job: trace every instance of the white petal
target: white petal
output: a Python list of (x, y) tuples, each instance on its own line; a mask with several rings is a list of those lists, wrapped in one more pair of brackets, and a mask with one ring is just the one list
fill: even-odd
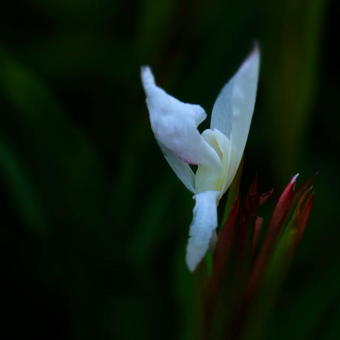
[(196, 201), (193, 212), (193, 219), (190, 226), (189, 239), (187, 247), (186, 260), (187, 265), (190, 271), (194, 270), (203, 258), (206, 253), (213, 238), (217, 224), (217, 202), (220, 192), (218, 191), (206, 191), (195, 195), (194, 197)]
[(234, 177), (242, 157), (247, 139), (251, 121), (254, 108), (256, 95), (260, 60), (260, 52), (256, 46), (253, 51), (241, 66), (237, 72), (229, 82), (224, 86), (215, 103), (213, 109), (211, 123), (211, 128), (216, 128), (226, 135), (230, 140), (230, 162), (228, 170), (226, 185), (228, 188)]
[(178, 158), (176, 154), (163, 145), (159, 143), (159, 145), (162, 151), (165, 158), (172, 169), (178, 177), (187, 188), (189, 190), (194, 193), (195, 192), (194, 185), (194, 180), (195, 176), (194, 173), (190, 167), (187, 163), (185, 163)]
[(204, 109), (198, 105), (184, 103), (171, 96), (155, 84), (153, 75), (149, 67), (143, 67), (141, 73), (142, 81), (147, 98), (146, 102), (149, 110), (151, 126), (155, 136), (159, 143), (163, 145), (173, 152), (183, 161), (190, 164), (207, 164), (212, 163), (219, 167), (219, 160), (215, 151), (209, 145), (200, 134), (196, 127), (207, 117)]
[(230, 149), (230, 143), (228, 138), (222, 133), (216, 129), (212, 130), (207, 128), (202, 134), (203, 137), (211, 147), (213, 147), (219, 156), (221, 165), (220, 169), (214, 168), (208, 165), (199, 165), (196, 172), (195, 177), (195, 188), (197, 193), (212, 190), (219, 191), (222, 193), (224, 192), (226, 177), (227, 179), (227, 173), (229, 161)]

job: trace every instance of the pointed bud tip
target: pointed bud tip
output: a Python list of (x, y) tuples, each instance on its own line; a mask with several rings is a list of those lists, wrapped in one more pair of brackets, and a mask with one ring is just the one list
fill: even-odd
[(290, 182), (291, 184), (296, 183), (297, 179), (298, 178), (300, 174), (298, 173), (296, 174), (292, 177), (292, 178)]

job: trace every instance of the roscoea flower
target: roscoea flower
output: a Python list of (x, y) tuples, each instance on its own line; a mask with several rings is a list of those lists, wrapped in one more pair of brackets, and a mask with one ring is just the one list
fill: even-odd
[[(182, 102), (168, 94), (156, 84), (150, 67), (142, 67), (141, 74), (152, 129), (156, 139), (166, 159), (173, 170), (186, 187), (194, 193), (195, 205), (193, 211), (193, 219), (190, 227), (186, 258), (189, 269), (193, 271), (205, 255), (213, 239), (217, 225), (217, 206), (220, 199), (229, 187), (238, 169), (243, 153), (248, 135), (255, 102), (259, 69), (260, 54), (258, 48), (255, 48), (236, 73), (222, 89), (213, 107), (210, 128), (200, 133), (197, 128), (207, 115), (201, 106)], [(190, 166), (198, 166), (195, 173)]]

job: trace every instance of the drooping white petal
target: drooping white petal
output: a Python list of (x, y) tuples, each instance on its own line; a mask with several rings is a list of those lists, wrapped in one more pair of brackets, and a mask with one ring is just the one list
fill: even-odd
[(214, 164), (217, 168), (219, 165), (219, 159), (215, 151), (209, 145), (200, 134), (197, 127), (206, 117), (204, 109), (200, 106), (181, 102), (168, 94), (162, 89), (155, 84), (153, 75), (149, 67), (143, 67), (141, 73), (142, 82), (147, 97), (146, 102), (149, 110), (151, 126), (155, 136), (159, 143), (163, 145), (173, 152), (183, 161), (190, 164)]
[(189, 190), (194, 193), (195, 192), (194, 183), (195, 174), (194, 173), (188, 164), (182, 161), (178, 158), (176, 154), (160, 143), (159, 144), (159, 145), (163, 153), (163, 154), (171, 168), (186, 187)]
[(190, 227), (188, 245), (187, 244), (186, 262), (190, 271), (194, 270), (200, 262), (208, 250), (217, 226), (217, 203), (220, 192), (218, 191), (205, 191), (195, 195), (194, 197), (196, 201), (193, 211), (193, 219)]
[(241, 66), (237, 72), (229, 82), (224, 86), (217, 99), (213, 108), (211, 122), (211, 128), (216, 128), (227, 136), (230, 140), (230, 162), (227, 175), (226, 186), (229, 186), (235, 175), (241, 160), (247, 139), (251, 121), (254, 108), (256, 95), (260, 60), (260, 52), (256, 46), (253, 51)]

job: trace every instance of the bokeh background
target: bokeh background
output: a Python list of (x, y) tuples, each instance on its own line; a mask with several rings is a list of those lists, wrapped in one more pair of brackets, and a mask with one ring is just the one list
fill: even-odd
[(308, 0), (237, 0), (184, 1), (164, 0), (115, 1), (110, 0), (22, 0), (0, 2), (0, 213), (1, 308), (3, 313), (0, 332), (4, 339), (17, 339), (23, 335), (37, 339), (196, 339), (195, 310), (195, 275), (189, 274), (184, 264), (184, 253), (193, 202), (190, 194), (171, 172), (153, 139), (139, 77), (139, 67), (144, 64), (151, 64), (159, 83), (171, 93), (184, 101), (201, 104), (209, 113), (220, 88), (233, 73), (257, 40), (262, 50), (262, 63), (257, 104), (246, 152), (244, 178), (246, 184), (257, 172), (264, 190), (273, 187), (277, 195), (293, 174), (300, 172), (302, 181), (320, 171), (315, 187), (315, 206), (305, 235), (280, 293), (264, 339), (340, 339), (340, 311), (339, 144), (339, 71), (338, 30), (339, 6), (336, 1)]

